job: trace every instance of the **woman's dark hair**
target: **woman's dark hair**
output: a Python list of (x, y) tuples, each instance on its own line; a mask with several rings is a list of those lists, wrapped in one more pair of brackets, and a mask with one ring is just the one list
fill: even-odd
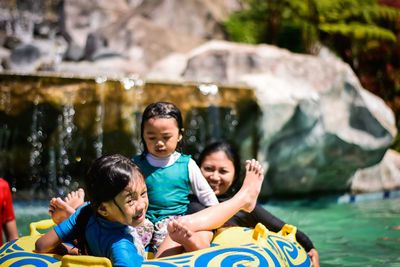
[[(156, 102), (148, 105), (145, 109), (142, 115), (141, 126), (141, 141), (144, 148), (144, 152), (148, 152), (148, 149), (144, 140), (144, 125), (149, 119), (154, 118), (174, 118), (177, 122), (180, 134), (183, 134), (184, 129), (183, 124), (183, 119), (180, 111), (174, 104), (167, 102)], [(180, 149), (180, 147), (177, 148)]]
[(85, 179), (86, 193), (90, 205), (83, 207), (77, 218), (76, 228), (77, 234), (77, 246), (80, 250), (82, 254), (90, 254), (85, 236), (85, 231), (87, 223), (91, 215), (96, 212), (97, 209), (102, 202), (113, 200), (131, 181), (135, 182), (139, 179), (143, 179), (143, 175), (140, 170), (130, 159), (118, 154), (113, 154), (115, 155), (103, 156), (95, 160), (90, 167)]
[(223, 197), (229, 197), (236, 193), (240, 188), (242, 182), (240, 178), (241, 172), (241, 163), (240, 156), (235, 146), (229, 142), (223, 141), (216, 141), (206, 146), (199, 156), (198, 161), (198, 165), (201, 166), (207, 156), (213, 153), (221, 151), (225, 153), (227, 157), (231, 160), (234, 166), (235, 173), (233, 182), (231, 186), (228, 190)]

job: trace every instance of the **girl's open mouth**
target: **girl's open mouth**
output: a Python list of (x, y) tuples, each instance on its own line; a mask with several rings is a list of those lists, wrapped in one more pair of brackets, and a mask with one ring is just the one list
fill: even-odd
[(139, 220), (144, 219), (145, 215), (146, 214), (142, 213), (134, 217), (134, 220)]

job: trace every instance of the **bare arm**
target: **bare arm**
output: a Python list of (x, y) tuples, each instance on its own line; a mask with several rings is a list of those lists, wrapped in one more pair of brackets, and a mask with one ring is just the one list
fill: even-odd
[(37, 240), (35, 244), (35, 252), (44, 253), (51, 252), (55, 250), (62, 242), (62, 241), (56, 233), (54, 229), (52, 229)]
[(311, 258), (312, 264), (313, 267), (320, 267), (319, 259), (319, 255), (317, 250), (314, 248), (312, 248), (308, 253), (309, 257)]
[(18, 238), (18, 233), (16, 223), (16, 219), (9, 221), (5, 223), (3, 227), (7, 242)]

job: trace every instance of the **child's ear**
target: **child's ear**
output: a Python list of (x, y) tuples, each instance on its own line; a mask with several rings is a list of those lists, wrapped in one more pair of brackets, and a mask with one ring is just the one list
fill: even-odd
[(105, 203), (101, 203), (98, 208), (97, 211), (101, 216), (106, 217), (107, 217), (109, 213), (108, 212), (107, 207), (103, 204)]
[(184, 131), (184, 127), (183, 129), (182, 127), (179, 135), (178, 142), (182, 140)]

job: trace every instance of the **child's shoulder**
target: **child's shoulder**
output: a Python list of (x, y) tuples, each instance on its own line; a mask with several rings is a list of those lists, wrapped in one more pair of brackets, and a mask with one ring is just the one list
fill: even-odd
[(188, 162), (192, 160), (193, 160), (191, 155), (180, 153), (178, 153), (177, 159), (182, 162)]
[(180, 157), (191, 158), (192, 158), (192, 156), (188, 154), (181, 153), (177, 152), (182, 156)]

